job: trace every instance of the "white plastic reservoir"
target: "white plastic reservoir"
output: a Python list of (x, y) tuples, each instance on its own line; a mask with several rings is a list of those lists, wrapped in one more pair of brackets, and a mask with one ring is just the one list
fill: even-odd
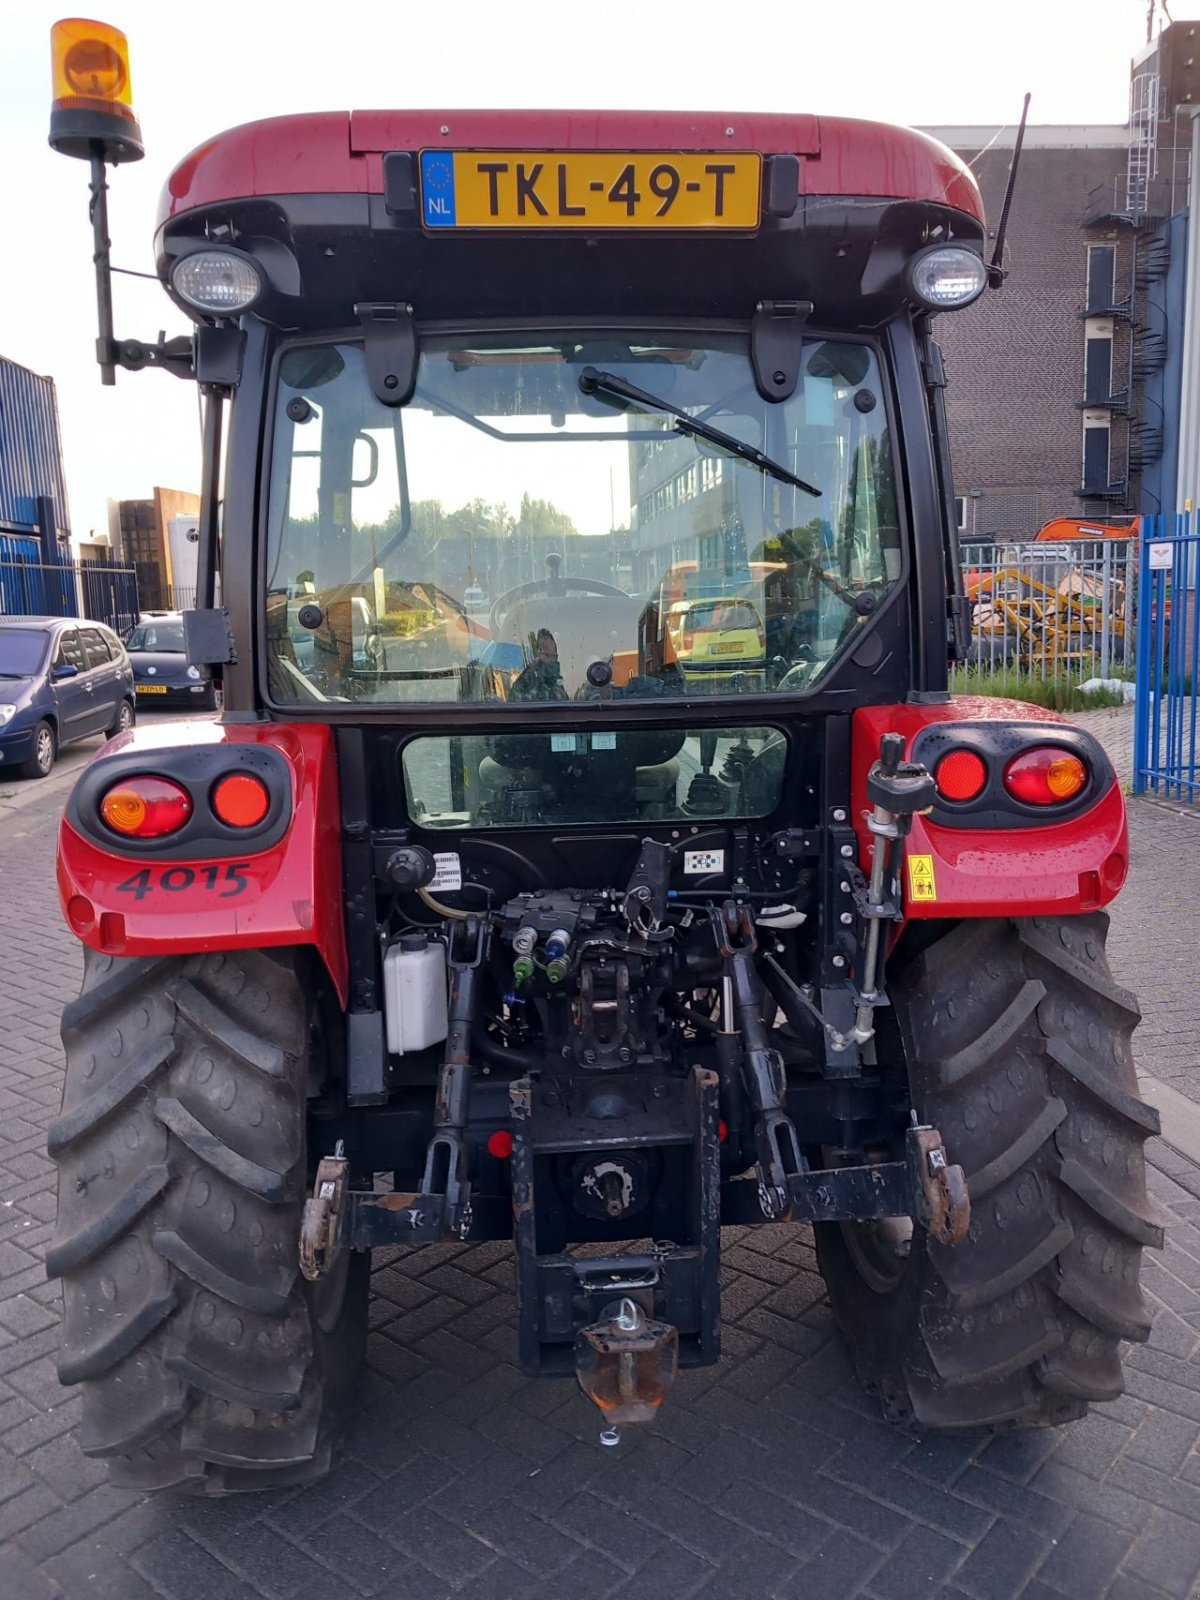
[(406, 934), (389, 946), (384, 958), (384, 1002), (388, 1052), (398, 1054), (418, 1051), (445, 1039), (448, 1029), (448, 1002), (445, 952), (441, 944), (431, 942), (421, 933)]

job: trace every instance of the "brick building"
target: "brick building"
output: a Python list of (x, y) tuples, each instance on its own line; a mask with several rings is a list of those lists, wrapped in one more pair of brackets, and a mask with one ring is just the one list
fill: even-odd
[[(1129, 125), (1032, 127), (1026, 133), (1005, 248), (1008, 281), (965, 313), (939, 318), (935, 328), (946, 358), (952, 451), (962, 533), (966, 539), (1029, 536), (1052, 517), (1121, 518), (1159, 509), (1171, 446), (1170, 404), (1160, 379), (1170, 346), (1177, 339), (1173, 256), (1181, 257), (1170, 221), (1186, 204), (1189, 131), (1157, 91), (1157, 49), (1152, 47), (1133, 67)], [(929, 130), (973, 166), (992, 229), (1000, 218), (1015, 129), (944, 127)]]
[(111, 542), (120, 559), (135, 567), (142, 609), (180, 608), (194, 604), (195, 568), (194, 558), (186, 571), (179, 571), (179, 539), (172, 537), (174, 523), (194, 522), (199, 516), (199, 497), (193, 493), (155, 486), (151, 498), (112, 501), (109, 506)]
[[(1029, 127), (1019, 169), (1006, 246), (1007, 282), (964, 313), (940, 317), (935, 328), (947, 365), (947, 398), (960, 525), (965, 537), (1030, 536), (1052, 516), (1124, 515), (1133, 500), (1128, 461), (1131, 342), (1129, 308), (1134, 258), (1134, 237), (1113, 215), (1126, 179), (1128, 138), (1125, 126)], [(973, 166), (993, 230), (1001, 212), (1015, 130), (954, 127), (929, 129)]]

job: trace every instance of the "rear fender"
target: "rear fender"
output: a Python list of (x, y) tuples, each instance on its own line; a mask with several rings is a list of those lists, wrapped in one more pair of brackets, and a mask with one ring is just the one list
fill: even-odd
[[(315, 946), (345, 1007), (348, 984), (343, 908), (339, 795), (332, 729), (323, 725), (277, 723), (227, 726), (199, 722), (135, 728), (106, 744), (84, 770), (71, 795), (59, 832), (57, 874), (60, 902), (69, 928), (84, 944), (106, 954), (137, 957), (304, 944)], [(136, 772), (152, 773), (183, 784), (193, 794), (194, 822), (181, 841), (127, 842), (108, 834), (95, 809), (110, 780)], [(208, 795), (216, 779), (232, 767), (271, 776), (272, 806), (264, 826), (242, 834), (218, 824), (208, 807)]]
[(959, 697), (942, 704), (861, 708), (853, 717), (852, 750), (853, 820), (864, 870), (869, 873), (874, 840), (867, 826), (866, 778), (885, 732), (902, 733), (909, 753), (923, 731), (949, 723), (978, 728), (986, 744), (992, 734), (998, 746), (1024, 729), (1036, 740), (1031, 724), (1045, 726), (1047, 737), (1059, 731), (1072, 746), (1085, 751), (1094, 776), (1081, 804), (1070, 805), (1063, 820), (1053, 822), (1028, 808), (1006, 819), (999, 811), (957, 818), (954, 826), (938, 825), (937, 814), (915, 817), (905, 850), (904, 908), (907, 919), (1078, 914), (1099, 909), (1114, 899), (1127, 877), (1129, 852), (1126, 817), (1121, 788), (1101, 747), (1088, 735), (1045, 708), (989, 697)]

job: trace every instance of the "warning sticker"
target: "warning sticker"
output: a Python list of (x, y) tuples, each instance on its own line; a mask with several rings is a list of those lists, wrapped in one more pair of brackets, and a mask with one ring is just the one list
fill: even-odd
[(462, 878), (459, 854), (452, 852), (441, 852), (434, 855), (435, 873), (427, 888), (433, 891), (456, 890), (462, 888)]
[(933, 858), (931, 855), (910, 855), (907, 859), (909, 883), (909, 899), (915, 902), (924, 901), (929, 902), (938, 900)]

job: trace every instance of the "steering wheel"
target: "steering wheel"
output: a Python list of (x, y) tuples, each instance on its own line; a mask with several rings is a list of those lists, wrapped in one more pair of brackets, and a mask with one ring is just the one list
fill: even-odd
[(555, 577), (548, 576), (517, 585), (497, 597), (489, 610), (489, 625), (494, 633), (499, 630), (508, 613), (520, 600), (537, 595), (561, 596), (574, 592), (629, 599), (629, 594), (617, 587), (597, 580), (578, 576)]

